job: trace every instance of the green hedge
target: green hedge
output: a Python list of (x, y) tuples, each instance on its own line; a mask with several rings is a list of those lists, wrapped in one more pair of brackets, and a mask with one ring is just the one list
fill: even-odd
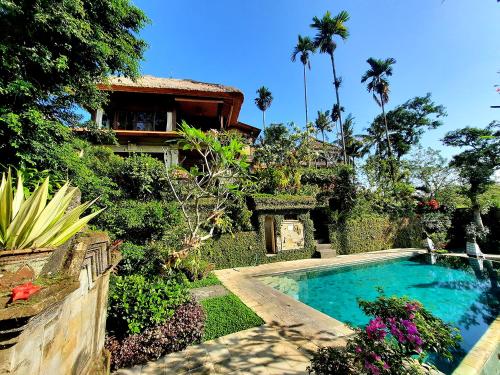
[(386, 216), (370, 215), (366, 215), (353, 218), (348, 218), (345, 223), (329, 225), (329, 235), (332, 246), (332, 248), (336, 249), (338, 254), (349, 254), (358, 253), (403, 247), (421, 247), (421, 227), (417, 221), (405, 218), (393, 220)]
[(220, 269), (255, 265), (280, 261), (310, 258), (315, 253), (315, 248), (311, 247), (303, 249), (289, 251), (289, 250), (281, 252), (274, 256), (267, 256), (266, 249), (262, 238), (258, 232), (253, 231), (251, 232), (237, 232), (233, 234), (224, 234), (205, 243), (201, 249), (201, 258), (214, 264), (216, 269)]
[(277, 210), (281, 211), (289, 209), (294, 210), (308, 210), (316, 206), (316, 201), (315, 197), (304, 195), (287, 195), (283, 194), (279, 195), (263, 194), (255, 194), (249, 197), (251, 208), (257, 210)]

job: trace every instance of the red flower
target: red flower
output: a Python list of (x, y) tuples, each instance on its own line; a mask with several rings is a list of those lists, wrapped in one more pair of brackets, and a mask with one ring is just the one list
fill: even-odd
[(32, 295), (39, 291), (42, 288), (39, 286), (33, 285), (31, 281), (22, 285), (16, 287), (12, 289), (12, 294), (11, 298), (13, 302), (17, 300), (26, 300)]

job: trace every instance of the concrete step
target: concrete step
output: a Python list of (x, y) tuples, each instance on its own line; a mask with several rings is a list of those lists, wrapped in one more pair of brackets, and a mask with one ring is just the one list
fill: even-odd
[(320, 255), (320, 258), (324, 259), (337, 257), (336, 256), (336, 251), (332, 249), (317, 249), (317, 251)]

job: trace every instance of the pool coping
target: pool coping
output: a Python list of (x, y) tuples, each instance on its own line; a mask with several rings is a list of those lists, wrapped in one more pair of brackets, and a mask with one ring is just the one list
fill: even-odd
[(317, 347), (336, 345), (342, 345), (345, 341), (345, 337), (351, 335), (353, 331), (344, 323), (325, 314), (259, 281), (256, 277), (272, 275), (296, 271), (306, 271), (315, 270), (337, 266), (345, 266), (393, 259), (426, 253), (426, 250), (417, 248), (406, 248), (404, 249), (391, 249), (357, 254), (343, 255), (327, 259), (307, 259), (263, 264), (256, 266), (218, 270), (214, 272), (222, 283), (267, 323), (277, 327), (285, 338), (289, 336), (300, 336)]

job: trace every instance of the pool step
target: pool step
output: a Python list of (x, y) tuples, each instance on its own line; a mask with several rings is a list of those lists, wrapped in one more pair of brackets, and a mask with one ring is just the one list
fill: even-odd
[(331, 248), (331, 244), (327, 243), (316, 243), (316, 249), (320, 256), (320, 258), (333, 258), (337, 255), (335, 250)]

